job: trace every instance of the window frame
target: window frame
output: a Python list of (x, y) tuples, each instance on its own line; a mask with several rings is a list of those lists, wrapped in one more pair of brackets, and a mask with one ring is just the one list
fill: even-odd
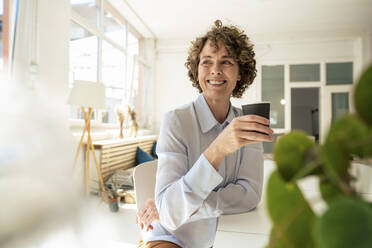
[[(70, 21), (79, 25), (85, 29), (93, 35), (97, 37), (98, 41), (98, 49), (97, 78), (97, 82), (106, 83), (102, 81), (102, 67), (103, 63), (102, 58), (102, 54), (103, 40), (114, 48), (119, 50), (122, 54), (126, 56), (126, 59), (133, 59), (134, 63), (139, 65), (139, 68), (146, 67), (151, 71), (152, 67), (150, 65), (144, 58), (144, 38), (114, 7), (106, 0), (99, 0), (100, 10), (98, 16), (101, 21), (97, 27), (92, 27), (85, 18), (71, 8), (71, 14)], [(107, 36), (102, 28), (102, 24), (103, 16), (105, 11), (110, 13), (117, 20), (119, 24), (126, 28), (126, 41), (125, 47), (120, 45)], [(118, 127), (120, 123), (104, 123), (102, 120), (102, 113), (106, 110), (97, 110), (97, 119), (91, 121), (92, 127), (100, 127), (111, 128)], [(129, 32), (138, 39), (138, 44), (139, 48), (138, 55), (130, 55), (128, 51), (128, 36)], [(84, 119), (73, 119), (69, 118), (70, 126), (76, 127), (76, 126), (84, 126)], [(139, 90), (143, 88), (143, 75), (138, 75), (138, 86)], [(141, 102), (142, 102), (141, 96), (144, 95), (140, 91), (137, 98), (137, 105), (140, 106), (139, 110), (142, 110)], [(143, 114), (137, 110), (136, 110), (138, 118)], [(124, 90), (128, 82), (124, 81)], [(137, 74), (140, 74), (140, 70), (138, 70)], [(130, 104), (135, 105), (135, 102)]]
[[(257, 63), (258, 75), (258, 95), (258, 99), (262, 102), (262, 66), (284, 65), (284, 98), (286, 101), (284, 115), (285, 113), (285, 121), (284, 128), (273, 128), (274, 133), (287, 133), (291, 131), (291, 88), (319, 88), (319, 136), (320, 142), (323, 142), (332, 119), (331, 114), (331, 98), (330, 100), (331, 93), (339, 93), (337, 92), (349, 93), (349, 110), (351, 113), (355, 111), (353, 104), (352, 91), (357, 79), (357, 71), (356, 69), (358, 64), (355, 58), (351, 57), (343, 57), (339, 58), (334, 58), (314, 60), (286, 60), (284, 61), (276, 60)], [(353, 65), (353, 83), (346, 85), (326, 85), (326, 63), (342, 63), (344, 62), (351, 62)], [(320, 64), (320, 82), (290, 82), (290, 65), (297, 64)]]

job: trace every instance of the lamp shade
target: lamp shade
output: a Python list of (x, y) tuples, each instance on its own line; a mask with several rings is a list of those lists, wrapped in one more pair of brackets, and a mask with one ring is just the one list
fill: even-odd
[(95, 109), (102, 109), (106, 108), (105, 86), (101, 83), (86, 81), (82, 81), (78, 80), (74, 82), (74, 86), (71, 90), (68, 101), (68, 104), (86, 107), (91, 107)]

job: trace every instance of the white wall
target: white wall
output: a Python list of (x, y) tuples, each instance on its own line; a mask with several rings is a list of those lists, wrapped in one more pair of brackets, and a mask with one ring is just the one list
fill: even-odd
[(158, 131), (164, 113), (179, 106), (187, 103), (194, 99), (198, 95), (197, 90), (193, 87), (188, 79), (186, 67), (184, 66), (187, 56), (187, 46), (181, 41), (171, 41), (161, 40), (157, 42), (157, 54), (155, 62), (155, 89), (154, 93), (155, 99), (155, 130)]

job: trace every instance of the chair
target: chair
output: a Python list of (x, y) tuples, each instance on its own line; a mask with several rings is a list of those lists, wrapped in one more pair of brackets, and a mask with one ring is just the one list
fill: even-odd
[(154, 161), (150, 161), (140, 164), (135, 167), (133, 175), (134, 182), (134, 186), (136, 202), (137, 210), (141, 209), (144, 206), (147, 199), (152, 198), (154, 199), (155, 184), (156, 180), (157, 164), (157, 160), (152, 160)]

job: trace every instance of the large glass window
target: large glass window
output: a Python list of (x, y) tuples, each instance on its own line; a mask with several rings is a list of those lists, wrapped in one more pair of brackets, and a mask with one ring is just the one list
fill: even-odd
[(107, 111), (103, 112), (103, 117), (102, 121), (105, 123), (116, 123), (117, 119), (115, 111), (116, 106), (123, 103), (124, 92), (125, 78), (125, 72), (126, 56), (117, 49), (112, 46), (107, 42), (103, 41), (102, 52), (102, 81), (106, 86), (106, 101)]
[(293, 64), (295, 65), (290, 65), (290, 82), (319, 82), (320, 80), (320, 64)]
[(85, 19), (88, 25), (92, 27), (98, 27), (99, 25), (100, 1), (101, 2), (100, 0), (70, 0), (70, 3), (73, 11), (74, 11)]
[(125, 26), (118, 21), (109, 11), (105, 10), (104, 9), (103, 24), (103, 30), (106, 36), (119, 45), (123, 47), (126, 47), (126, 30)]
[(70, 50), (70, 86), (71, 88), (74, 80), (78, 80), (97, 81), (97, 77), (98, 73), (97, 69), (98, 67), (98, 38), (85, 29), (81, 26), (71, 21), (70, 38), (70, 42), (69, 46)]
[(131, 33), (129, 33), (128, 38), (128, 53), (131, 55), (138, 55), (139, 51), (139, 41), (137, 37), (136, 37)]
[[(137, 120), (141, 121), (143, 114), (142, 86), (141, 87), (144, 70), (140, 69), (144, 67), (143, 60), (139, 59), (141, 44), (141, 37), (135, 30), (107, 1), (101, 0), (70, 0), (72, 11), (71, 39), (70, 40), (70, 87), (72, 87), (74, 80), (86, 80), (105, 83), (106, 89), (106, 99), (107, 109), (101, 112), (102, 117), (98, 121), (114, 124), (118, 122), (115, 110), (118, 105), (123, 105), (127, 104), (137, 112)], [(78, 113), (72, 116), (79, 118)]]
[(273, 128), (284, 128), (284, 122), (285, 118), (284, 107), (283, 103), (284, 99), (284, 65), (276, 65), (274, 66), (262, 66), (262, 100), (271, 102), (270, 119), (271, 124), (269, 125)]
[(343, 92), (341, 93), (332, 93), (332, 122), (336, 120), (349, 112), (349, 93), (347, 92)]
[(326, 84), (329, 85), (335, 85), (352, 84), (353, 82), (353, 63), (351, 62), (345, 62), (341, 63), (327, 63), (326, 66)]
[[(69, 50), (70, 66), (69, 87), (72, 88), (75, 80), (97, 81), (97, 70), (98, 52), (97, 54), (98, 46), (98, 41), (97, 37), (93, 35), (85, 29), (79, 25), (71, 21)], [(70, 119), (84, 119), (80, 108), (76, 106), (70, 106)], [(92, 120), (96, 119), (97, 115), (96, 109), (92, 115)]]

